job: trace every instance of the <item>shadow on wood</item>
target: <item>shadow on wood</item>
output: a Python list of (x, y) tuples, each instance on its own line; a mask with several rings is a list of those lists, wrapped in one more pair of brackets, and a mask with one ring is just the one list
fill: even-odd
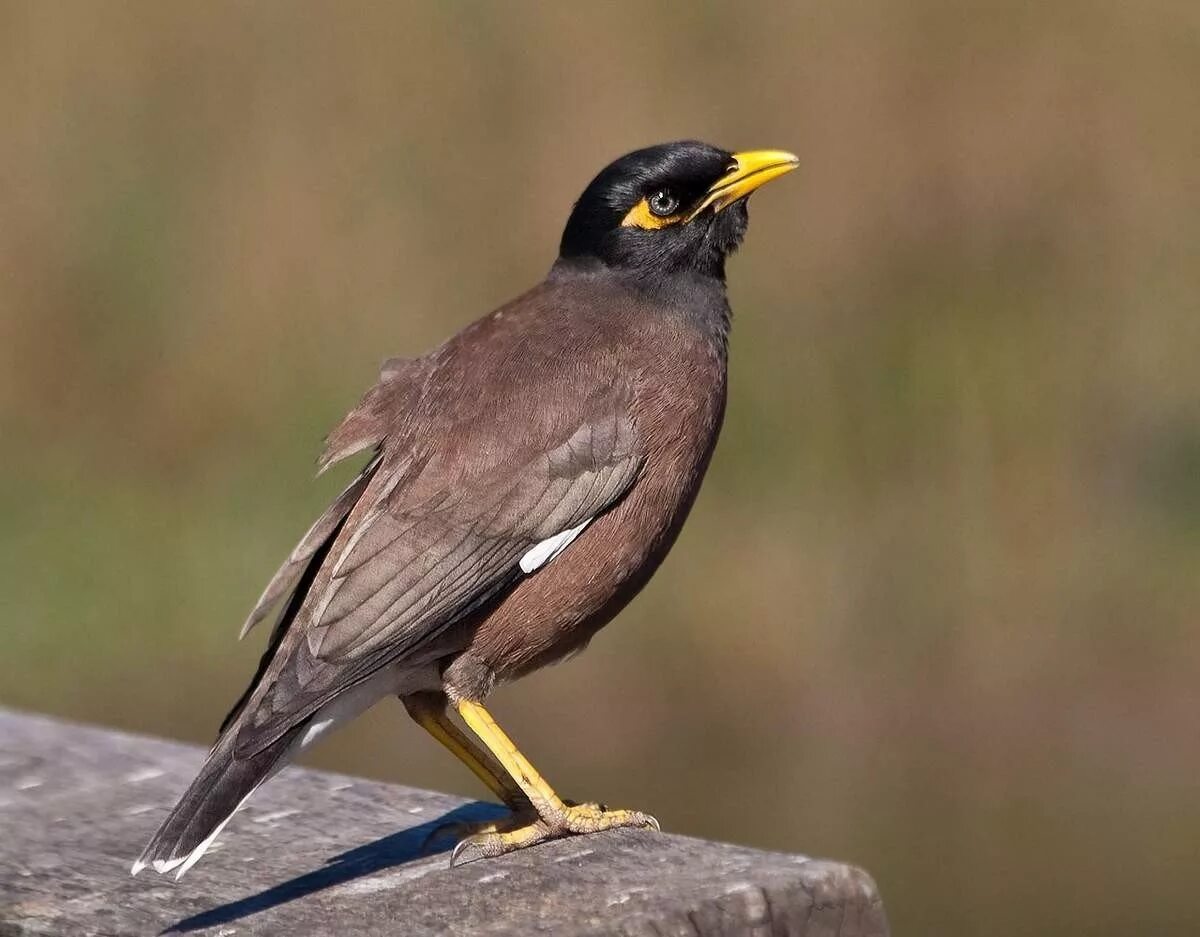
[(272, 886), (256, 894), (232, 901), (182, 920), (167, 929), (166, 933), (189, 932), (231, 923), (325, 889), (343, 885), (356, 879), (382, 872), (422, 858), (445, 854), (456, 842), (444, 828), (459, 823), (469, 823), (500, 818), (507, 812), (497, 804), (475, 802), (461, 806), (430, 822), (394, 833), (329, 859), (325, 866)]

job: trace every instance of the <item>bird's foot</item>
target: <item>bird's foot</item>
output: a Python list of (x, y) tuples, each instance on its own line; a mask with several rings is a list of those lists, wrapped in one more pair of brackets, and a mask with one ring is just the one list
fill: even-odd
[(660, 826), (654, 817), (638, 811), (608, 808), (599, 803), (546, 805), (539, 813), (527, 808), (506, 819), (474, 825), (472, 832), (458, 843), (452, 854), (451, 867), (486, 858), (492, 858), (553, 839), (623, 827), (659, 830)]
[(461, 842), (482, 834), (494, 833), (511, 823), (515, 817), (537, 817), (529, 801), (523, 794), (517, 794), (504, 797), (504, 804), (512, 812), (511, 816), (479, 821), (445, 821), (438, 824), (425, 836), (421, 846), (421, 853), (426, 853), (435, 842), (444, 838), (455, 838)]

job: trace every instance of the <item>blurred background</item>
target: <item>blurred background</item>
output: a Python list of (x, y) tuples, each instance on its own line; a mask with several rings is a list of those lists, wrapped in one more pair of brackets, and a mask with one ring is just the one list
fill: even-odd
[[(856, 861), (878, 878), (897, 934), (1194, 933), (1200, 828), (1200, 363), (1200, 7), (1194, 2), (801, 2), (784, 5), (526, 4), (0, 4), (0, 703), (204, 743), (251, 674), (264, 635), (237, 644), (234, 634), (269, 574), (356, 466), (311, 479), (321, 438), (373, 379), (383, 357), (418, 354), (545, 274), (572, 199), (607, 160), (642, 144), (695, 136), (730, 148), (783, 147), (802, 154), (803, 168), (755, 199), (750, 238), (729, 269), (735, 315), (728, 422), (704, 491), (676, 549), (642, 597), (579, 658), (498, 693), (495, 708), (533, 759), (566, 794), (643, 808), (673, 831)], [(472, 777), (387, 704), (316, 752), (318, 766), (480, 797)]]

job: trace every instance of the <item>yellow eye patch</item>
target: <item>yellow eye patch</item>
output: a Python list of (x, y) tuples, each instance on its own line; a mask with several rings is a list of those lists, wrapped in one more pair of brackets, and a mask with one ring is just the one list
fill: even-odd
[(624, 227), (635, 227), (648, 230), (655, 230), (679, 223), (684, 219), (684, 212), (681, 211), (669, 216), (658, 216), (651, 211), (647, 198), (643, 198), (626, 214), (620, 225)]

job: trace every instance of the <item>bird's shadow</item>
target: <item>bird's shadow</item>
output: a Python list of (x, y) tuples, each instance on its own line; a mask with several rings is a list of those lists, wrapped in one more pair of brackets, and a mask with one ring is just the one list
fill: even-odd
[(161, 934), (184, 933), (229, 923), (346, 882), (419, 859), (448, 851), (454, 843), (449, 833), (437, 835), (442, 828), (455, 824), (495, 820), (508, 814), (500, 805), (483, 802), (474, 802), (459, 807), (432, 821), (388, 835), (329, 859), (325, 866), (280, 883), (258, 893), (207, 910), (181, 920), (166, 928)]

